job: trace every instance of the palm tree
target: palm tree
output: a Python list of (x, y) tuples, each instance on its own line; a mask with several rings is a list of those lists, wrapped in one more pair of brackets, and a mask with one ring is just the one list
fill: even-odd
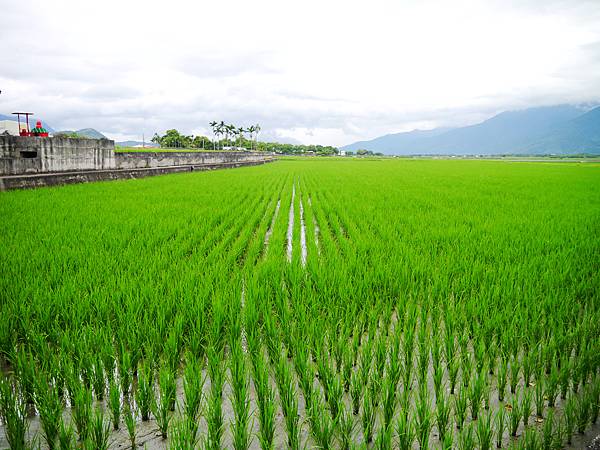
[[(226, 126), (226, 140), (228, 139), (229, 135), (230, 135), (234, 136), (237, 129), (235, 125), (231, 124), (230, 124)], [(231, 145), (231, 142), (230, 143)]]
[(237, 131), (238, 136), (240, 141), (239, 146), (241, 146), (243, 138), (244, 132), (246, 131), (243, 127), (239, 127)]
[(254, 126), (255, 136), (254, 135), (255, 149), (256, 147), (257, 142), (259, 131), (260, 133), (261, 128), (259, 124), (257, 124)]
[(256, 130), (254, 125), (250, 125), (252, 126), (248, 127), (247, 132), (250, 133), (250, 149), (251, 151), (253, 146), (252, 144), (253, 134)]
[[(216, 126), (219, 128), (217, 128), (220, 135), (225, 135), (227, 138), (226, 125), (223, 120)], [(222, 146), (223, 148), (223, 143)]]
[[(209, 123), (209, 124), (212, 130), (213, 134), (216, 137), (217, 135), (216, 129), (217, 123), (216, 121), (213, 121)], [(215, 140), (213, 143), (213, 150), (216, 150), (216, 139)]]

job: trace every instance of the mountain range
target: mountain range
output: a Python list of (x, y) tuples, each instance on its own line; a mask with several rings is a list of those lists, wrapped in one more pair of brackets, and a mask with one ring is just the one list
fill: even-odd
[(386, 154), (404, 155), (419, 154), (493, 155), (500, 154), (564, 154), (587, 153), (600, 154), (600, 106), (587, 111), (571, 104), (503, 112), (478, 124), (457, 128), (440, 128), (426, 131), (420, 130), (386, 135), (367, 141), (360, 141), (340, 148), (341, 150), (352, 151), (363, 149)]

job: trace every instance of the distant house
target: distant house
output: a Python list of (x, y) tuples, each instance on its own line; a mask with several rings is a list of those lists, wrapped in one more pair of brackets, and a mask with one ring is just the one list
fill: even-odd
[[(18, 122), (10, 120), (4, 120), (0, 121), (0, 134), (8, 133), (9, 134), (15, 136), (19, 136), (19, 126)], [(26, 129), (26, 125), (22, 123), (21, 128), (22, 129)]]
[(344, 150), (339, 150), (339, 156), (346, 156), (346, 151)]

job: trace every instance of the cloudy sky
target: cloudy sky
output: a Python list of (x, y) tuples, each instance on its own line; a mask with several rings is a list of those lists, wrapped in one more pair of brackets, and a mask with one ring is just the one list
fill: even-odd
[(244, 126), (260, 122), (264, 139), (340, 145), (392, 132), (471, 124), (503, 110), (563, 103), (600, 103), (600, 0), (477, 1), (350, 0), (272, 0), (162, 1), (0, 0), (0, 113), (7, 114), (16, 110), (32, 110), (56, 129), (95, 128), (116, 140), (137, 139), (172, 127), (189, 134), (207, 134), (210, 120), (223, 120)]

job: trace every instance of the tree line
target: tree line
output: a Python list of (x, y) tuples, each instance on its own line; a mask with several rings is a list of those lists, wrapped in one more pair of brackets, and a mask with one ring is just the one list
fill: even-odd
[(178, 130), (174, 129), (167, 130), (163, 136), (155, 133), (151, 141), (163, 148), (174, 148), (208, 150), (242, 149), (246, 150), (272, 152), (291, 155), (312, 154), (323, 156), (339, 154), (339, 150), (332, 146), (290, 144), (274, 142), (264, 142), (258, 141), (258, 135), (261, 130), (259, 123), (246, 128), (214, 121), (209, 123), (214, 135), (214, 139), (201, 135), (197, 136), (181, 134)]

